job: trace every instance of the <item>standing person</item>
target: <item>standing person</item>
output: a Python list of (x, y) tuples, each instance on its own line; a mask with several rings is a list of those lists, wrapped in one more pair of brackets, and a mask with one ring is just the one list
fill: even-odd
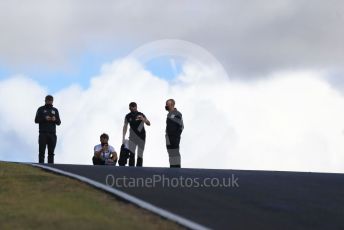
[(108, 144), (109, 138), (108, 134), (104, 133), (100, 135), (100, 141), (101, 143), (95, 146), (94, 149), (94, 155), (92, 159), (94, 165), (116, 165), (117, 159), (117, 154), (113, 146), (112, 146)]
[[(137, 111), (137, 105), (135, 102), (131, 102), (129, 105), (130, 114), (129, 112), (125, 117), (123, 129), (123, 136), (122, 143), (126, 142), (125, 141), (125, 136), (127, 132), (128, 123), (130, 125), (129, 138), (129, 149), (131, 153), (134, 157), (135, 156), (135, 152), (137, 147), (137, 158), (136, 167), (141, 167), (143, 163), (143, 154), (145, 146), (146, 133), (145, 131), (144, 124), (150, 126), (150, 122), (143, 113)], [(135, 164), (135, 159), (136, 158), (133, 157), (129, 158), (129, 166), (134, 166)]]
[(44, 163), (45, 156), (45, 152), (46, 146), (48, 149), (48, 163), (53, 164), (54, 162), (54, 152), (57, 140), (56, 131), (56, 126), (61, 124), (59, 113), (57, 109), (53, 107), (53, 96), (47, 95), (45, 98), (45, 105), (38, 108), (35, 119), (35, 123), (39, 123), (39, 163)]
[(181, 166), (181, 159), (179, 147), (181, 138), (181, 134), (184, 128), (183, 119), (182, 120), (182, 115), (175, 107), (175, 101), (174, 99), (170, 99), (165, 102), (167, 103), (166, 104), (165, 108), (169, 113), (167, 114), (166, 127), (166, 145), (169, 156), (169, 161), (171, 169), (172, 168), (180, 168)]

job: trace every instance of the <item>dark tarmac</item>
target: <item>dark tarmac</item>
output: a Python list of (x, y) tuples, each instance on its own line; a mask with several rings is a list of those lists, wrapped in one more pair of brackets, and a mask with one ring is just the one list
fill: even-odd
[(49, 166), (89, 178), (96, 181), (106, 184), (166, 210), (213, 229), (275, 229), (327, 229), (344, 229), (344, 174), (288, 172), (227, 170), (205, 169), (186, 169), (152, 168), (148, 167), (138, 168), (111, 166), (63, 165), (54, 164)]

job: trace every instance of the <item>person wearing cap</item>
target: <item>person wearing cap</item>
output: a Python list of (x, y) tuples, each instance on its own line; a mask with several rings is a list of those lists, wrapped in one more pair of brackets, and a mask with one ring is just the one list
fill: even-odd
[(100, 137), (100, 144), (96, 145), (94, 148), (94, 155), (92, 159), (94, 165), (116, 165), (117, 161), (117, 154), (113, 146), (109, 145), (108, 140), (109, 142), (109, 135), (105, 133), (102, 133)]
[[(125, 116), (123, 130), (123, 135), (122, 142), (124, 145), (125, 141), (125, 137), (127, 132), (128, 124), (130, 125), (129, 138), (129, 150), (134, 156), (137, 148), (137, 158), (136, 167), (141, 167), (143, 163), (143, 154), (145, 146), (146, 134), (144, 125), (147, 124), (146, 125), (150, 126), (150, 122), (143, 113), (139, 112), (137, 109), (137, 104), (134, 102), (130, 102), (129, 107), (130, 113), (129, 113)], [(135, 162), (136, 161), (129, 160), (129, 166), (134, 166)]]
[(54, 162), (54, 152), (57, 140), (56, 131), (56, 125), (60, 125), (61, 122), (58, 110), (53, 105), (53, 96), (47, 95), (45, 98), (45, 105), (38, 108), (35, 118), (35, 123), (39, 124), (39, 154), (38, 159), (39, 157), (39, 163), (44, 163), (45, 157), (45, 151), (47, 146), (48, 152), (48, 163), (53, 164)]
[(166, 122), (166, 136), (165, 134), (167, 151), (168, 152), (169, 158), (170, 167), (173, 168), (179, 168), (181, 167), (180, 142), (181, 138), (181, 134), (184, 128), (183, 119), (182, 120), (182, 115), (175, 107), (175, 100), (173, 99), (168, 99), (166, 102), (165, 108), (168, 112)]

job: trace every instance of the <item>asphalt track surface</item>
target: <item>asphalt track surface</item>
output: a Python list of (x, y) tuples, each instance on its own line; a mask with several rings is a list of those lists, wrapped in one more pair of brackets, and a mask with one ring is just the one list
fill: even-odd
[[(344, 229), (344, 174), (310, 173), (290, 172), (256, 171), (229, 170), (152, 168), (148, 167), (135, 168), (112, 166), (64, 165), (54, 164), (49, 166), (85, 177), (113, 187), (173, 213), (177, 214), (202, 225), (214, 229), (322, 229)], [(218, 183), (225, 185), (221, 187)], [(230, 184), (228, 178), (232, 180)]]

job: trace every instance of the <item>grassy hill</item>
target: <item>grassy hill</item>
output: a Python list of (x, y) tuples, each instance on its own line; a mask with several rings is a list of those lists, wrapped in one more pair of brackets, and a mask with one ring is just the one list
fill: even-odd
[(110, 195), (75, 180), (43, 171), (43, 170), (26, 165), (0, 162), (0, 229), (93, 229), (182, 229), (179, 225), (161, 218), (146, 211), (127, 203), (121, 201)]

